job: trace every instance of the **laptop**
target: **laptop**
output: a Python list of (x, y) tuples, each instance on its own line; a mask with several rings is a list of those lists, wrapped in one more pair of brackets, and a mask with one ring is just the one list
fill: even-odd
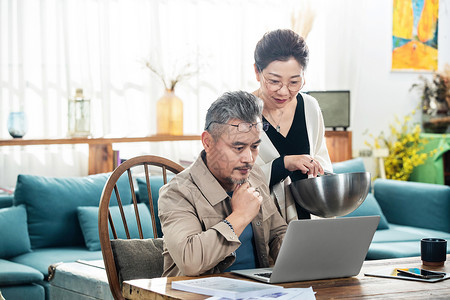
[(297, 220), (290, 222), (276, 261), (273, 268), (264, 268), (237, 270), (231, 272), (267, 283), (278, 283), (335, 278), (356, 276), (360, 271), (381, 216), (366, 216), (364, 217), (355, 217)]

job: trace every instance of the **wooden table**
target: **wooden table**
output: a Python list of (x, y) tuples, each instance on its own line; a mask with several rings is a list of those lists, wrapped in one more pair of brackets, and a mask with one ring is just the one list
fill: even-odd
[[(447, 261), (444, 267), (439, 267), (435, 268), (422, 266), (420, 257), (368, 261), (364, 262), (363, 268), (358, 276), (345, 278), (287, 283), (281, 285), (287, 288), (306, 288), (311, 286), (316, 293), (316, 299), (359, 299), (363, 298), (378, 299), (450, 299), (450, 279), (439, 282), (432, 283), (367, 276), (363, 274), (390, 267), (420, 267), (431, 270), (450, 272), (450, 253), (447, 257)], [(122, 291), (123, 295), (126, 299), (204, 299), (211, 296), (195, 294), (171, 289), (171, 282), (177, 280), (194, 279), (199, 277), (169, 277), (167, 278), (145, 279), (132, 280), (124, 282)], [(229, 273), (224, 273), (219, 276), (243, 279), (245, 278)]]

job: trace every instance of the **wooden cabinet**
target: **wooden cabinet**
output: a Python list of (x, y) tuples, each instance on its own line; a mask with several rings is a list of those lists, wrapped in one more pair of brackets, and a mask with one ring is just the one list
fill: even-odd
[(325, 134), (326, 142), (328, 151), (332, 162), (338, 162), (351, 159), (352, 157), (352, 135), (351, 131), (326, 131)]
[(152, 135), (154, 136), (140, 137), (118, 138), (72, 138), (50, 139), (18, 139), (0, 140), (0, 146), (18, 146), (41, 145), (64, 144), (89, 144), (89, 159), (88, 174), (94, 174), (113, 171), (114, 164), (113, 161), (113, 150), (112, 143), (146, 142), (177, 141), (190, 140), (200, 140), (202, 136), (196, 135), (184, 135), (180, 136), (164, 135)]

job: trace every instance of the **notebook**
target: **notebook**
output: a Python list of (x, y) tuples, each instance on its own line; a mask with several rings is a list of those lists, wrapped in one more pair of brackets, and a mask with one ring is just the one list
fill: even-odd
[(275, 264), (273, 268), (265, 268), (238, 270), (231, 271), (237, 274), (268, 283), (277, 283), (323, 279), (347, 277), (358, 275), (379, 222), (380, 216), (366, 216), (364, 217), (355, 217), (297, 220), (290, 222)]

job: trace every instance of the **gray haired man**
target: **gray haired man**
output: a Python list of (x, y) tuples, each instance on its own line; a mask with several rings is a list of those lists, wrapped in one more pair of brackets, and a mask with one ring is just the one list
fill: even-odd
[(193, 276), (256, 267), (268, 267), (277, 257), (287, 226), (272, 200), (263, 172), (255, 163), (260, 142), (260, 132), (265, 127), (261, 121), (262, 101), (250, 93), (238, 91), (226, 93), (216, 100), (208, 110), (202, 140), (204, 149), (192, 165), (177, 175), (166, 185), (161, 188), (159, 200), (159, 215), (164, 236), (164, 276), (177, 276), (182, 275)]

